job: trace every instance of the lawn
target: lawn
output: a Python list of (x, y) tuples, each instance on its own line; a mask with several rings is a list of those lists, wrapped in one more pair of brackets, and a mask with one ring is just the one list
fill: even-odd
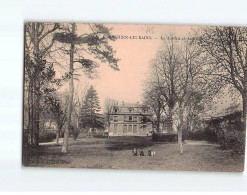
[[(100, 138), (80, 138), (75, 141), (71, 139), (69, 141), (69, 154), (61, 154), (61, 147), (51, 143), (39, 146), (39, 149), (33, 150), (28, 166), (41, 167), (87, 168), (112, 169), (158, 170), (181, 171), (200, 171), (239, 172), (243, 171), (244, 165), (244, 155), (236, 155), (227, 150), (221, 150), (217, 144), (209, 144), (204, 142), (194, 141), (187, 141), (184, 145), (184, 154), (180, 156), (177, 144), (175, 143), (162, 143), (152, 142), (151, 137), (134, 137), (124, 138), (120, 137)], [(132, 151), (133, 147), (142, 148), (145, 153), (145, 156), (133, 156)], [(147, 151), (151, 148), (157, 153), (154, 157), (147, 156)]]

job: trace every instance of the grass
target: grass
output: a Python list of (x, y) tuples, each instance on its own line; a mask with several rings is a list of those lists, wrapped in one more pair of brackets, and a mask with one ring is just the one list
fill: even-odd
[[(55, 167), (78, 168), (122, 169), (149, 170), (189, 171), (206, 171), (229, 172), (239, 172), (243, 171), (244, 165), (244, 155), (234, 155), (228, 150), (221, 150), (217, 144), (200, 144), (200, 142), (193, 144), (189, 143), (184, 145), (184, 154), (180, 156), (178, 147), (176, 143), (162, 143), (152, 142), (151, 137), (110, 137), (109, 139), (105, 138), (80, 138), (77, 140), (69, 140), (69, 154), (61, 154), (61, 146), (53, 145), (43, 145), (32, 151), (28, 166), (41, 167)], [(132, 151), (134, 147), (143, 149), (145, 156), (132, 156)], [(147, 156), (147, 151), (151, 148), (156, 151), (156, 156), (154, 157)]]

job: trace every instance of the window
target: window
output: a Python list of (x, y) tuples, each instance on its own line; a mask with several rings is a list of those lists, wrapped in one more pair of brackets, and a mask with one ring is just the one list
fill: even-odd
[(129, 116), (129, 121), (132, 121), (132, 116)]
[(143, 108), (143, 112), (145, 113), (148, 112), (148, 108)]
[(137, 133), (137, 125), (133, 125), (133, 133)]
[(137, 116), (134, 116), (133, 119), (134, 122), (137, 122)]
[(128, 125), (128, 132), (132, 132), (133, 130), (132, 129), (132, 125)]
[(114, 116), (114, 122), (117, 122), (118, 120), (118, 116)]
[(127, 133), (127, 125), (124, 125), (123, 133)]
[(127, 116), (124, 116), (124, 121), (127, 121)]
[(117, 124), (114, 124), (114, 132), (117, 132)]
[(116, 108), (114, 110), (116, 114), (118, 111), (118, 109)]
[(129, 112), (135, 111), (134, 110), (134, 108), (129, 108)]
[(145, 125), (143, 125), (143, 131), (146, 131), (147, 130), (147, 126)]

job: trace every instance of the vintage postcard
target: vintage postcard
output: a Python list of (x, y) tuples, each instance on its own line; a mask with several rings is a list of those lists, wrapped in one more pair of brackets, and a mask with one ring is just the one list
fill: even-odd
[(125, 24), (55, 23), (26, 22), (24, 28), (24, 51), (23, 124), (23, 165), (30, 167), (77, 168), (145, 170), (180, 171), (225, 172), (244, 172), (246, 122), (247, 92), (247, 27), (211, 26), (192, 26)]

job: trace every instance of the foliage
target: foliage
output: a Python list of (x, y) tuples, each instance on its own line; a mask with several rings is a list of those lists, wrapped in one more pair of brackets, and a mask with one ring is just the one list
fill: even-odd
[(96, 90), (95, 90), (93, 86), (90, 86), (90, 87), (87, 92), (85, 99), (81, 108), (80, 115), (80, 127), (83, 128), (92, 128), (94, 131), (94, 128), (103, 128), (104, 126), (103, 117), (99, 112), (101, 108), (100, 108), (98, 95)]
[(103, 130), (99, 130), (99, 131), (93, 133), (93, 137), (100, 138), (108, 137), (108, 132), (104, 132)]
[(104, 102), (104, 112), (105, 122), (108, 129), (110, 122), (110, 115), (112, 108), (118, 104), (117, 100), (112, 99), (108, 98), (106, 98)]
[[(85, 30), (84, 34), (79, 35), (75, 32), (78, 26), (74, 23), (66, 25), (65, 25), (63, 29), (65, 31), (54, 33), (53, 40), (63, 45), (65, 47), (61, 47), (65, 54), (69, 55), (69, 73), (70, 77), (69, 86), (69, 94), (68, 117), (67, 122), (69, 127), (71, 123), (72, 104), (73, 100), (74, 92), (74, 85), (73, 87), (74, 79), (80, 74), (76, 74), (76, 70), (84, 71), (89, 78), (93, 78), (93, 74), (97, 71), (94, 70), (99, 66), (99, 62), (102, 63), (106, 63), (115, 70), (119, 70), (118, 65), (119, 59), (115, 58), (115, 52), (112, 47), (108, 42), (116, 40), (112, 35), (111, 37), (110, 29), (101, 24), (82, 24), (85, 28), (89, 27), (88, 32)], [(87, 114), (84, 113), (86, 118), (85, 121), (82, 117), (81, 122), (81, 126), (87, 126), (87, 123), (92, 124), (89, 126), (102, 126), (100, 119), (100, 115), (96, 113), (89, 113), (84, 109)], [(64, 141), (65, 139), (62, 149), (62, 153), (67, 153), (68, 147), (68, 133), (69, 135), (68, 128), (65, 132)], [(79, 68), (74, 68), (75, 63)], [(64, 49), (69, 45), (70, 49)]]
[(186, 139), (191, 140), (203, 140), (213, 142), (217, 142), (218, 140), (216, 132), (208, 128), (204, 130), (192, 131), (187, 132)]
[(153, 141), (166, 142), (174, 142), (178, 141), (178, 139), (177, 134), (171, 134), (170, 132), (170, 134), (154, 133), (153, 132), (152, 139)]
[(70, 128), (70, 132), (74, 140), (76, 140), (78, 138), (80, 131), (79, 133), (79, 129), (75, 128), (72, 126)]
[(37, 147), (39, 144), (39, 133), (41, 124), (40, 123), (41, 119), (42, 111), (45, 111), (44, 96), (54, 91), (54, 86), (59, 84), (59, 80), (54, 79), (55, 73), (53, 65), (47, 61), (47, 57), (50, 53), (52, 47), (54, 43), (51, 39), (53, 34), (60, 26), (56, 23), (52, 24), (48, 23), (31, 22), (25, 24), (25, 42), (24, 40), (25, 48), (25, 56), (24, 60), (25, 66), (25, 81), (24, 85), (25, 89), (24, 98), (24, 108), (27, 114), (24, 117), (24, 124), (28, 131), (27, 135), (30, 139), (23, 139), (28, 141), (29, 145)]
[(63, 109), (60, 101), (54, 97), (52, 96), (46, 96), (46, 100), (45, 101), (48, 106), (48, 108), (52, 113), (55, 119), (58, 126), (58, 129), (60, 132), (66, 120), (66, 113), (67, 107), (64, 109)]
[(153, 112), (155, 115), (154, 123), (153, 123), (158, 132), (159, 132), (160, 128), (161, 119), (163, 112), (164, 114), (166, 104), (163, 97), (162, 96), (159, 90), (158, 90), (151, 84), (153, 83), (148, 81), (144, 84), (146, 84), (146, 87), (144, 93), (144, 104), (150, 107)]
[(240, 131), (225, 131), (221, 130), (217, 132), (217, 134), (220, 146), (223, 148), (221, 149), (230, 149), (235, 153), (244, 153), (245, 147), (245, 133)]
[(239, 91), (242, 96), (243, 107), (244, 131), (246, 127), (246, 123), (247, 115), (246, 117), (247, 99), (247, 68), (246, 64), (247, 56), (247, 27), (203, 27), (199, 35), (198, 43), (208, 57), (208, 61), (206, 69), (207, 74), (210, 79), (218, 83), (218, 86), (229, 84)]
[(45, 132), (40, 132), (39, 136), (39, 140), (41, 143), (44, 142), (48, 142), (53, 141), (56, 137), (56, 133), (55, 132), (51, 132), (43, 131)]
[(146, 82), (145, 93), (145, 99), (151, 101), (151, 107), (155, 108), (158, 121), (163, 110), (171, 122), (170, 124), (169, 131), (174, 130), (174, 128), (182, 127), (186, 120), (191, 121), (200, 113), (203, 112), (204, 104), (209, 101), (212, 97), (209, 92), (213, 91), (211, 86), (207, 82), (207, 77), (203, 73), (203, 67), (206, 63), (206, 58), (199, 46), (191, 41), (185, 41), (181, 42), (167, 39), (163, 44), (161, 49), (157, 53), (155, 58), (150, 62), (150, 74)]
[[(103, 63), (108, 63), (110, 67), (115, 70), (119, 70), (117, 63), (118, 63), (119, 59), (115, 58), (115, 52), (111, 46), (109, 45), (109, 41), (115, 41), (115, 38), (111, 34), (110, 29), (101, 24), (88, 24), (88, 26), (83, 23), (85, 31), (89, 30), (89, 33), (79, 34), (79, 35), (71, 31), (70, 27), (64, 27), (64, 30), (61, 32), (56, 32), (53, 37), (53, 40), (58, 42), (64, 45), (68, 44), (72, 44), (76, 46), (73, 52), (74, 58), (72, 63), (77, 63), (80, 67), (80, 69), (84, 71), (88, 77), (91, 77), (95, 71), (95, 70), (99, 65), (97, 61), (98, 60)], [(61, 49), (67, 54), (69, 54), (67, 49)], [(81, 54), (84, 50), (87, 55), (83, 56)], [(73, 25), (77, 28), (78, 25), (75, 25), (73, 22), (72, 27)]]

